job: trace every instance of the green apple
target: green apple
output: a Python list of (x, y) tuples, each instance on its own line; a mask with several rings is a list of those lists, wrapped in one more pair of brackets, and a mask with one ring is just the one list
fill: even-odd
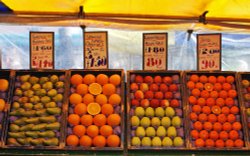
[(159, 117), (163, 117), (164, 115), (164, 109), (161, 107), (157, 107), (155, 110), (155, 116)]
[(141, 141), (139, 137), (133, 137), (131, 141), (131, 144), (134, 146), (140, 146), (141, 145)]
[(163, 117), (161, 120), (161, 125), (165, 127), (169, 127), (171, 124), (171, 119), (168, 117)]
[(167, 130), (167, 134), (169, 138), (170, 136), (172, 138), (177, 136), (177, 132), (175, 127), (174, 126), (170, 126)]
[(162, 144), (160, 137), (154, 137), (152, 140), (152, 146), (156, 147), (157, 146), (161, 146)]
[(149, 117), (154, 117), (154, 109), (152, 107), (148, 107), (147, 109), (146, 107), (145, 114), (148, 118)]
[(162, 126), (160, 126), (158, 127), (156, 132), (157, 136), (161, 137), (165, 137), (166, 135), (166, 129)]
[(151, 126), (157, 127), (160, 126), (161, 122), (159, 118), (157, 117), (153, 117), (151, 120)]
[(162, 145), (168, 147), (169, 147), (173, 146), (173, 142), (171, 138), (169, 137), (164, 137), (162, 141)]
[(183, 146), (184, 142), (182, 138), (180, 137), (175, 137), (173, 143), (174, 141), (174, 146), (177, 147)]
[(142, 146), (151, 146), (151, 141), (150, 137), (143, 137), (141, 142), (142, 144)]
[(144, 108), (142, 107), (136, 107), (135, 110), (135, 115), (139, 117), (143, 117), (145, 113)]
[(180, 127), (181, 125), (181, 118), (178, 116), (174, 116), (172, 119), (172, 125), (176, 127)]
[(140, 122), (140, 119), (136, 116), (132, 116), (131, 121), (131, 125), (134, 126), (139, 126)]
[(144, 137), (146, 132), (145, 133), (145, 129), (141, 126), (137, 127), (135, 134), (136, 132), (136, 136), (140, 137)]
[(173, 117), (175, 114), (175, 110), (171, 107), (167, 107), (165, 110), (165, 115), (168, 117)]
[(147, 127), (146, 130), (146, 136), (150, 137), (154, 137), (156, 134), (156, 132), (154, 128), (152, 127)]
[(144, 127), (146, 127), (150, 126), (150, 119), (147, 117), (143, 117), (140, 122), (140, 125)]

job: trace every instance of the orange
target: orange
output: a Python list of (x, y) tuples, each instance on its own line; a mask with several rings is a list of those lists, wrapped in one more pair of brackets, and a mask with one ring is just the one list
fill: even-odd
[(194, 89), (195, 87), (195, 83), (192, 81), (188, 81), (187, 83), (187, 87), (190, 89)]
[(233, 129), (237, 131), (241, 130), (242, 126), (240, 122), (234, 122), (232, 125)]
[(192, 96), (189, 96), (189, 100), (188, 98), (190, 104), (196, 104), (197, 102), (197, 101), (196, 97)]
[(0, 91), (2, 91), (3, 92), (8, 90), (9, 82), (5, 79), (0, 79)]
[(88, 135), (83, 135), (80, 139), (80, 145), (84, 147), (91, 147), (92, 143), (92, 141), (91, 137), (87, 136)]
[(226, 121), (223, 125), (223, 130), (225, 131), (229, 131), (233, 128), (232, 127), (231, 123), (227, 122)]
[(206, 103), (207, 106), (214, 106), (215, 104), (215, 99), (213, 98), (207, 98)]
[(102, 114), (107, 115), (109, 115), (113, 113), (114, 109), (112, 105), (110, 104), (104, 104), (101, 109)]
[(235, 80), (233, 76), (227, 76), (226, 78), (226, 82), (232, 84), (234, 81)]
[(227, 91), (231, 89), (232, 88), (231, 84), (227, 83), (223, 83), (222, 86), (223, 89)]
[(104, 136), (98, 135), (99, 136), (95, 136), (93, 139), (93, 145), (96, 147), (105, 147), (106, 143), (106, 138)]
[(170, 84), (169, 87), (169, 91), (175, 92), (178, 91), (178, 86), (175, 84)]
[(241, 147), (240, 148), (244, 146), (244, 143), (242, 139), (238, 139), (234, 141), (234, 145), (237, 147)]
[(211, 91), (210, 93), (210, 97), (213, 98), (218, 98), (219, 94), (217, 91)]
[(171, 84), (173, 81), (171, 77), (170, 76), (166, 76), (163, 78), (163, 82), (166, 84)]
[(154, 81), (157, 85), (158, 84), (162, 83), (162, 77), (158, 75), (154, 77)]
[(225, 114), (219, 114), (217, 118), (218, 120), (218, 122), (223, 123), (225, 123), (227, 120), (227, 118)]
[(201, 115), (200, 113), (198, 117), (199, 121), (203, 122), (207, 121), (207, 115), (203, 113), (201, 113)]
[(87, 105), (90, 103), (94, 102), (94, 96), (93, 95), (88, 93), (89, 94), (85, 94), (82, 99), (83, 103)]
[(222, 89), (222, 85), (219, 83), (215, 83), (213, 87), (214, 90), (216, 91), (220, 91)]
[(69, 99), (70, 103), (74, 105), (78, 104), (82, 102), (82, 96), (76, 93), (74, 93), (70, 95)]
[(110, 83), (116, 86), (120, 85), (121, 83), (121, 79), (120, 75), (116, 74), (115, 74), (111, 76), (110, 75), (109, 81)]
[(81, 94), (79, 95), (84, 95), (88, 93), (88, 85), (84, 84), (81, 84), (77, 85), (76, 89), (76, 93)]
[(70, 114), (68, 117), (68, 122), (73, 125), (78, 125), (80, 121), (80, 118), (78, 114)]
[(238, 114), (239, 112), (239, 108), (236, 106), (232, 106), (230, 110), (231, 113), (234, 114)]
[(203, 106), (206, 104), (206, 100), (203, 98), (198, 98), (197, 103), (198, 105)]
[(208, 91), (206, 90), (202, 90), (200, 96), (203, 98), (208, 98), (210, 95)]
[(228, 97), (228, 92), (224, 90), (221, 90), (219, 93), (219, 97), (221, 98), (225, 98), (224, 99)]
[(220, 139), (215, 141), (215, 146), (218, 148), (223, 148), (225, 145), (224, 141)]
[(214, 84), (209, 83), (205, 83), (204, 88), (204, 89), (208, 91), (212, 91), (214, 86), (212, 85)]
[(75, 135), (71, 135), (67, 136), (66, 142), (68, 146), (78, 146), (79, 142), (79, 138)]
[(209, 114), (208, 117), (208, 121), (212, 123), (216, 122), (217, 120), (217, 116), (214, 114)]
[(199, 137), (199, 132), (196, 130), (191, 130), (191, 137), (194, 139), (198, 139)]
[(221, 112), (221, 108), (219, 106), (215, 105), (214, 107), (213, 105), (211, 109), (214, 114), (220, 114)]
[(208, 115), (211, 113), (211, 108), (208, 106), (203, 106), (202, 108), (202, 112)]
[(192, 74), (190, 77), (190, 81), (197, 82), (199, 81), (199, 76), (195, 74)]
[(192, 121), (196, 121), (198, 118), (197, 114), (193, 112), (191, 112), (189, 116)]
[(202, 130), (203, 126), (201, 122), (200, 121), (196, 121), (193, 125), (194, 129), (199, 130), (199, 131)]
[(233, 140), (235, 140), (239, 138), (239, 133), (235, 130), (231, 130), (229, 133), (229, 138)]
[(220, 107), (223, 107), (225, 104), (225, 100), (222, 98), (217, 98), (216, 101), (216, 105)]
[(236, 90), (232, 89), (231, 88), (228, 92), (228, 97), (234, 98), (238, 95), (237, 94)]
[(199, 77), (199, 81), (202, 83), (207, 83), (208, 79), (208, 77), (204, 75), (202, 75)]
[(226, 140), (228, 139), (228, 133), (225, 131), (221, 131), (219, 134), (220, 139), (225, 141)]
[(71, 84), (75, 85), (78, 85), (82, 83), (82, 76), (78, 74), (73, 74), (75, 75), (71, 76), (71, 80), (70, 78)]
[(226, 78), (225, 77), (220, 75), (220, 76), (217, 77), (217, 82), (220, 83), (225, 83), (226, 82)]
[(83, 115), (80, 120), (82, 125), (87, 126), (88, 126), (92, 125), (93, 119), (94, 118), (90, 115)]
[(92, 102), (94, 103), (89, 103), (87, 107), (87, 112), (92, 115), (95, 115), (100, 113), (101, 109), (100, 105), (97, 103)]
[(222, 127), (221, 123), (217, 122), (215, 122), (213, 126), (213, 130), (218, 131), (219, 131), (223, 128)]
[(98, 74), (96, 78), (96, 83), (100, 84), (101, 85), (107, 84), (109, 80), (108, 76), (105, 74)]
[(193, 96), (198, 97), (200, 96), (200, 90), (196, 88), (191, 91), (191, 92)]
[(104, 126), (101, 126), (100, 130), (100, 134), (103, 136), (107, 137), (113, 133), (113, 130), (111, 126), (107, 125), (102, 125)]
[(232, 107), (234, 104), (234, 99), (232, 98), (227, 98), (225, 99), (225, 103), (228, 107)]
[(203, 125), (204, 129), (208, 131), (212, 130), (213, 126), (211, 122), (205, 122)]
[(115, 105), (119, 105), (121, 103), (121, 99), (120, 95), (116, 94), (112, 94), (109, 98), (108, 101), (110, 104)]
[(206, 147), (214, 147), (215, 143), (214, 140), (211, 139), (207, 139), (205, 142)]
[(87, 106), (85, 105), (86, 104), (81, 103), (77, 104), (74, 108), (74, 113), (80, 115), (82, 115), (86, 114), (87, 110)]
[(236, 120), (236, 116), (233, 114), (229, 114), (227, 117), (227, 121), (231, 123), (235, 122)]
[(199, 82), (198, 81), (195, 85), (195, 89), (196, 88), (200, 90), (203, 90), (203, 86), (204, 87), (203, 83)]
[(112, 114), (108, 116), (107, 121), (108, 125), (113, 126), (118, 126), (119, 125), (121, 121), (121, 117), (117, 114)]
[(96, 96), (95, 101), (96, 102), (101, 105), (102, 105), (106, 104), (108, 100), (106, 95), (102, 94), (100, 94)]
[(97, 126), (102, 126), (106, 124), (106, 116), (103, 114), (99, 114), (95, 115), (95, 117), (93, 119), (94, 124)]
[(92, 83), (95, 83), (96, 81), (96, 77), (92, 74), (86, 74), (83, 79), (83, 83), (88, 84), (88, 85)]
[(199, 134), (199, 137), (204, 140), (208, 139), (209, 135), (209, 133), (205, 130), (201, 130)]
[(225, 146), (228, 147), (234, 147), (234, 141), (230, 139), (229, 139), (225, 141)]
[(217, 131), (214, 130), (209, 133), (209, 138), (215, 140), (217, 140), (219, 137), (219, 135)]
[(88, 90), (91, 94), (96, 95), (101, 94), (102, 90), (102, 86), (100, 84), (96, 83), (91, 83), (88, 88)]
[(91, 125), (87, 127), (87, 135), (93, 138), (99, 134), (99, 130), (97, 126), (95, 125)]
[(208, 82), (214, 84), (216, 83), (217, 79), (215, 76), (209, 76), (208, 78)]
[(200, 113), (201, 111), (201, 106), (199, 105), (195, 105), (192, 107), (192, 111), (196, 113)]
[(205, 144), (204, 140), (199, 138), (200, 139), (195, 140), (195, 146), (198, 147), (204, 147), (205, 145)]
[(230, 113), (230, 111), (229, 107), (225, 106), (223, 108), (222, 106), (221, 112), (222, 114), (226, 114), (226, 115)]
[(103, 94), (109, 96), (115, 93), (116, 93), (116, 88), (113, 84), (107, 83), (109, 84), (105, 84), (103, 87)]
[(83, 136), (85, 134), (86, 130), (85, 126), (81, 125), (77, 125), (73, 127), (73, 134), (74, 134), (79, 137)]
[(110, 147), (118, 147), (120, 144), (120, 140), (119, 136), (115, 135), (110, 135), (109, 137), (108, 135), (107, 141), (107, 145)]
[(0, 112), (4, 110), (5, 106), (5, 101), (2, 99), (0, 99)]

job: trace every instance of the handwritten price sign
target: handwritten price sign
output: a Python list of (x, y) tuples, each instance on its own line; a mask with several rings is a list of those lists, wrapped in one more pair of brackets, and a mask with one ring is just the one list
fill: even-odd
[(53, 69), (54, 67), (54, 32), (30, 32), (30, 68), (33, 69)]
[(87, 69), (107, 69), (108, 67), (108, 55), (107, 36), (107, 32), (85, 32), (84, 35), (84, 67)]
[(197, 37), (197, 49), (198, 63), (197, 61), (199, 71), (217, 71), (221, 70), (221, 34), (198, 34)]
[(166, 70), (167, 68), (167, 33), (146, 33), (144, 34), (143, 35), (143, 69), (146, 70)]

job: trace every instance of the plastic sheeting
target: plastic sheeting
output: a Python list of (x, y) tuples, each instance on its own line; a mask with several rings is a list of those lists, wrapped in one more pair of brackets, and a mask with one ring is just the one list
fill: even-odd
[[(0, 47), (2, 55), (2, 67), (5, 69), (29, 69), (29, 31), (55, 31), (55, 69), (83, 69), (83, 41), (82, 30), (77, 27), (42, 27), (20, 26), (10, 26), (0, 25)], [(86, 29), (86, 31), (108, 31), (109, 64), (109, 68), (131, 70), (138, 70), (142, 69), (142, 33), (145, 33), (149, 31), (127, 31), (107, 29), (95, 29)], [(168, 70), (196, 70), (196, 33), (215, 33), (207, 30), (201, 30), (198, 32), (193, 32), (188, 41), (188, 33), (183, 31), (168, 31), (169, 36), (168, 55)], [(230, 33), (222, 33), (222, 70), (227, 71), (250, 71), (250, 34)], [(156, 31), (160, 33), (164, 31)]]

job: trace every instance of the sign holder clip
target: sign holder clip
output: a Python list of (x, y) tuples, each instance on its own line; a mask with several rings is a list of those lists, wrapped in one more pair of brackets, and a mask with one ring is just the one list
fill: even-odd
[(206, 14), (209, 12), (207, 11), (206, 11), (202, 13), (203, 14), (199, 16), (199, 21), (198, 19), (199, 22), (204, 24), (205, 25), (208, 23), (206, 19)]

